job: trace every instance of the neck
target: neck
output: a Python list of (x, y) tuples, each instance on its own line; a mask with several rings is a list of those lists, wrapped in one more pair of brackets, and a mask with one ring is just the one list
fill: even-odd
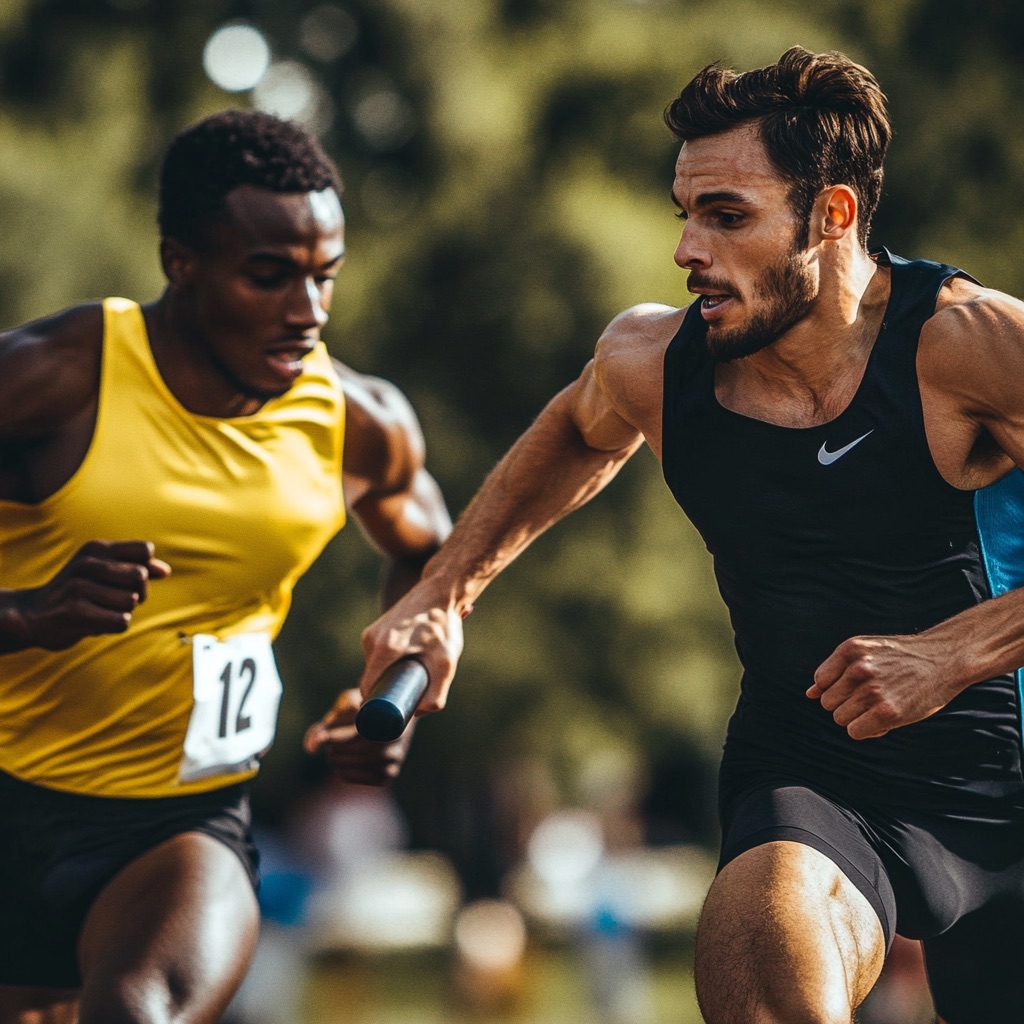
[(159, 299), (142, 308), (152, 353), (159, 373), (176, 400), (191, 413), (222, 418), (252, 415), (265, 403), (265, 399), (247, 395), (218, 362), (187, 309), (169, 287)]
[(817, 297), (810, 313), (771, 345), (748, 357), (717, 368), (716, 389), (720, 401), (730, 409), (784, 425), (803, 426), (829, 421), (845, 408), (859, 384), (883, 319), (889, 294), (889, 269), (880, 267), (859, 247), (844, 251), (837, 246), (833, 249), (819, 248), (816, 260), (819, 279)]

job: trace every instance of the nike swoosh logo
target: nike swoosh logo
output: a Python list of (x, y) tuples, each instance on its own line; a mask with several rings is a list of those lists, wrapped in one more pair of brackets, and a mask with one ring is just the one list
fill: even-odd
[(827, 451), (827, 442), (822, 445), (817, 456), (818, 460), (821, 465), (830, 465), (839, 459), (867, 437), (874, 431), (871, 430), (839, 449), (833, 452)]

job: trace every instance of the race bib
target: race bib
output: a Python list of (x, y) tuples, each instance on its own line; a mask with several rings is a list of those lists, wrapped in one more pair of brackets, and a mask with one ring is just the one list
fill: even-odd
[(184, 754), (179, 772), (179, 782), (190, 782), (213, 776), (232, 774), (257, 768), (259, 756), (271, 746), (274, 737), (282, 686), (273, 655), (269, 636), (262, 632), (234, 636), (221, 640), (209, 635), (198, 634), (193, 637), (193, 670), (194, 704), (184, 743)]

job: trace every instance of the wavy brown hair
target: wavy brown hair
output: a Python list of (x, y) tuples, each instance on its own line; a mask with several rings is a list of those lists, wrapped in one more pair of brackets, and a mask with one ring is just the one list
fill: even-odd
[(774, 64), (741, 74), (712, 63), (700, 71), (664, 111), (665, 122), (676, 137), (683, 141), (719, 134), (746, 122), (756, 121), (770, 161), (789, 185), (789, 200), (801, 224), (800, 245), (806, 245), (811, 211), (816, 198), (827, 187), (845, 183), (856, 192), (859, 207), (858, 240), (866, 248), (871, 220), (881, 197), (884, 158), (892, 135), (884, 94), (871, 72), (838, 52), (815, 54), (801, 47), (792, 47)]

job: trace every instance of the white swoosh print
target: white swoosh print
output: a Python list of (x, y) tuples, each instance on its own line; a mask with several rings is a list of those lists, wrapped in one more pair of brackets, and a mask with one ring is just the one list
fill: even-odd
[(873, 429), (863, 435), (857, 438), (843, 447), (833, 452), (827, 451), (827, 442), (822, 444), (817, 456), (818, 460), (821, 465), (830, 465), (839, 459), (872, 433)]

